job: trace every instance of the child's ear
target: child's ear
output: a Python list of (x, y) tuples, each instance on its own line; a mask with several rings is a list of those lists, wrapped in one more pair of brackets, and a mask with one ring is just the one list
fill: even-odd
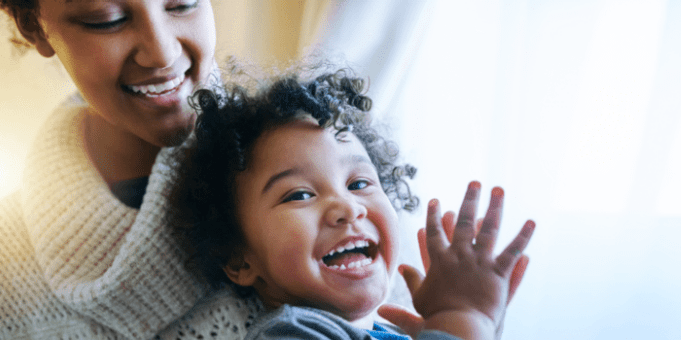
[(231, 281), (241, 286), (248, 287), (253, 286), (259, 276), (257, 268), (254, 261), (252, 261), (253, 255), (248, 252), (244, 252), (242, 255), (233, 257), (226, 266), (223, 267), (223, 270)]
[(47, 40), (47, 37), (38, 20), (36, 10), (19, 10), (16, 15), (15, 19), (18, 30), (25, 39), (35, 46), (38, 52), (45, 57), (51, 57), (56, 53)]

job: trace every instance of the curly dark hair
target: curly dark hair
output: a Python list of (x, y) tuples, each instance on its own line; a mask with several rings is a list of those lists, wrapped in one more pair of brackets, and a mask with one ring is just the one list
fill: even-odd
[(254, 143), (265, 131), (310, 115), (323, 127), (332, 127), (339, 132), (350, 131), (361, 141), (378, 173), (382, 187), (397, 210), (413, 210), (418, 204), (418, 198), (411, 194), (404, 177), (414, 177), (416, 169), (409, 165), (396, 165), (398, 150), (395, 143), (386, 140), (371, 126), (368, 113), (372, 104), (371, 99), (363, 95), (364, 80), (353, 76), (351, 70), (343, 69), (335, 72), (322, 74), (310, 81), (301, 81), (298, 74), (282, 76), (272, 79), (252, 96), (245, 88), (234, 84), (227, 86), (198, 90), (189, 101), (199, 112), (195, 133), (176, 153), (180, 161), (179, 180), (171, 196), (173, 207), (172, 225), (182, 247), (189, 251), (189, 266), (203, 274), (214, 287), (230, 282), (221, 268), (241, 256), (246, 241), (237, 219), (236, 176), (248, 167)]

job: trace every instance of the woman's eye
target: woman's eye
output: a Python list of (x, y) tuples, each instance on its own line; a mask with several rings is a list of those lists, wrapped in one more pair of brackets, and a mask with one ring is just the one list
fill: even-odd
[(124, 23), (127, 19), (126, 17), (121, 17), (121, 18), (114, 20), (102, 22), (83, 22), (82, 25), (87, 28), (95, 30), (103, 30), (112, 29), (118, 27)]
[(364, 180), (359, 180), (351, 183), (348, 187), (349, 190), (360, 190), (365, 188), (369, 185), (368, 181)]
[(311, 193), (302, 191), (298, 191), (298, 192), (293, 193), (285, 198), (283, 202), (296, 201), (308, 200), (309, 199), (313, 197)]
[(167, 10), (173, 12), (175, 12), (181, 14), (185, 12), (189, 11), (198, 7), (199, 1), (200, 0), (195, 0), (197, 1), (189, 2), (179, 2), (175, 5), (171, 5)]

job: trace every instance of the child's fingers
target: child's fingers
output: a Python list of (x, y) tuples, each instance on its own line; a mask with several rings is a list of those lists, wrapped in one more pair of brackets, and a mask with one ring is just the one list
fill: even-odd
[(430, 266), (430, 259), (428, 254), (428, 250), (426, 236), (426, 232), (425, 228), (422, 228), (417, 231), (417, 236), (419, 247), (419, 249), (422, 261), (425, 271), (427, 271)]
[(401, 306), (394, 304), (386, 304), (379, 307), (377, 311), (380, 316), (399, 327), (414, 338), (416, 338), (423, 328), (424, 324), (423, 318), (419, 315)]
[(523, 251), (529, 242), (535, 227), (535, 222), (529, 219), (515, 238), (496, 259), (496, 267), (498, 272), (505, 277), (509, 275), (511, 270), (519, 259)]
[(414, 296), (415, 293), (419, 288), (425, 277), (415, 268), (407, 264), (403, 264), (398, 267), (398, 270), (403, 277), (412, 296)]
[[(419, 247), (421, 257), (424, 268), (427, 271), (430, 266), (430, 260), (428, 252), (425, 227), (417, 231), (417, 236)], [(454, 217), (455, 215), (452, 211), (447, 211), (442, 218), (442, 224), (446, 237), (446, 239), (450, 244), (452, 239), (455, 227)]]
[(529, 257), (526, 255), (521, 255), (520, 259), (518, 260), (513, 269), (511, 274), (509, 286), (509, 293), (507, 303), (508, 305), (512, 299), (524, 276), (525, 271), (529, 263)]
[(491, 193), (490, 204), (482, 224), (482, 226), (475, 239), (476, 240), (474, 248), (478, 252), (491, 255), (497, 238), (501, 216), (503, 209), (504, 193), (503, 189), (499, 187), (494, 187)]
[(476, 221), (475, 230), (476, 235), (480, 232), (484, 219), (482, 218), (480, 218)]
[(452, 246), (460, 246), (461, 244), (468, 245), (472, 244), (473, 239), (475, 236), (475, 223), (476, 211), (478, 203), (480, 188), (481, 186), (479, 182), (473, 180), (469, 185), (463, 202), (461, 206), (452, 242)]
[(441, 253), (447, 248), (448, 242), (442, 226), (442, 219), (440, 211), (439, 201), (436, 199), (432, 199), (428, 205), (426, 228), (426, 241), (430, 260), (433, 261), (433, 255)]
[(447, 241), (450, 243), (452, 242), (454, 232), (455, 232), (456, 223), (455, 222), (455, 213), (451, 211), (448, 211), (444, 213), (442, 220), (443, 228), (445, 232)]

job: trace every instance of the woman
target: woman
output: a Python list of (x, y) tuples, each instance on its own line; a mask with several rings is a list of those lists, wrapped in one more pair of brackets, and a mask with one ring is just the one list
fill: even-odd
[(138, 338), (210, 335), (241, 337), (248, 319), (258, 309), (254, 303), (237, 299), (228, 292), (221, 292), (186, 314), (206, 292), (205, 284), (184, 269), (182, 255), (173, 244), (164, 225), (167, 187), (173, 183), (173, 165), (162, 148), (179, 145), (191, 131), (196, 115), (186, 99), (214, 71), (215, 27), (210, 0), (128, 0), (104, 1), (0, 0), (0, 7), (13, 18), (20, 33), (44, 57), (57, 56), (78, 88), (80, 94), (59, 107), (46, 122), (28, 155), (21, 189), (0, 201), (0, 338)]

